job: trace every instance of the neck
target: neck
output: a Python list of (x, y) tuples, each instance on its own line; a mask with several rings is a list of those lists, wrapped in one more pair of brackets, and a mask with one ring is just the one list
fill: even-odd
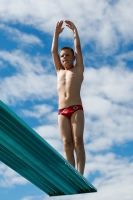
[(64, 66), (65, 69), (68, 70), (73, 68), (75, 66), (71, 65), (71, 67), (69, 64), (68, 66)]

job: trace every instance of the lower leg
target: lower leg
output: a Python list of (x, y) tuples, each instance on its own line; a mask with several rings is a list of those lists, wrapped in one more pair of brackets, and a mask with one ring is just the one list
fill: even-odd
[(67, 161), (74, 167), (75, 167), (75, 163), (74, 154), (73, 148), (68, 145), (68, 147), (65, 143), (64, 146), (64, 154)]
[(80, 145), (75, 149), (76, 153), (77, 163), (77, 170), (83, 175), (84, 174), (85, 162), (85, 154), (84, 145), (82, 145), (84, 144)]

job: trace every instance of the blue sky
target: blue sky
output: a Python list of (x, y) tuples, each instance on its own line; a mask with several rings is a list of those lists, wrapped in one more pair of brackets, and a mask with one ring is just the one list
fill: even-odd
[[(78, 29), (81, 41), (85, 68), (84, 77), (81, 94), (85, 113), (85, 125), (84, 138), (86, 154), (86, 160), (85, 177), (98, 189), (98, 193), (54, 198), (55, 199), (72, 200), (77, 199), (92, 200), (101, 200), (105, 199), (112, 200), (131, 200), (133, 195), (133, 92), (133, 22), (132, 18), (133, 8), (133, 0), (100, 0), (102, 1), (94, 0), (70, 0), (67, 1), (55, 0), (22, 0), (0, 0), (0, 99), (5, 103), (26, 122), (34, 129), (61, 154), (63, 155), (63, 148), (59, 133), (57, 121), (58, 99), (56, 87), (56, 75), (51, 56), (51, 46), (53, 34), (56, 23), (60, 20), (68, 19), (74, 22)], [(0, 196), (2, 200), (46, 200), (50, 198), (40, 190), (2, 163), (0, 163)], [(73, 47), (73, 36), (71, 31), (66, 27), (60, 36), (59, 41), (59, 48), (67, 45)]]

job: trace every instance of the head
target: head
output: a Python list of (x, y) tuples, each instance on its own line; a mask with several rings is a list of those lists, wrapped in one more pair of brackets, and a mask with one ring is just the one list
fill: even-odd
[(63, 47), (62, 49), (61, 47), (60, 54), (60, 58), (61, 62), (64, 67), (64, 68), (69, 69), (73, 67), (73, 63), (75, 59), (75, 57), (73, 49), (69, 47)]

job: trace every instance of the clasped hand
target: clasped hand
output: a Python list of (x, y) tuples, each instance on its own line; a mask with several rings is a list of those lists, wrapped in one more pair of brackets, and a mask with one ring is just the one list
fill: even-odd
[[(64, 27), (62, 27), (63, 23), (63, 20), (59, 21), (56, 25), (56, 27), (55, 31), (59, 34), (64, 30)], [(64, 21), (65, 22), (67, 27), (71, 29), (73, 32), (76, 27), (71, 21), (67, 20)]]

